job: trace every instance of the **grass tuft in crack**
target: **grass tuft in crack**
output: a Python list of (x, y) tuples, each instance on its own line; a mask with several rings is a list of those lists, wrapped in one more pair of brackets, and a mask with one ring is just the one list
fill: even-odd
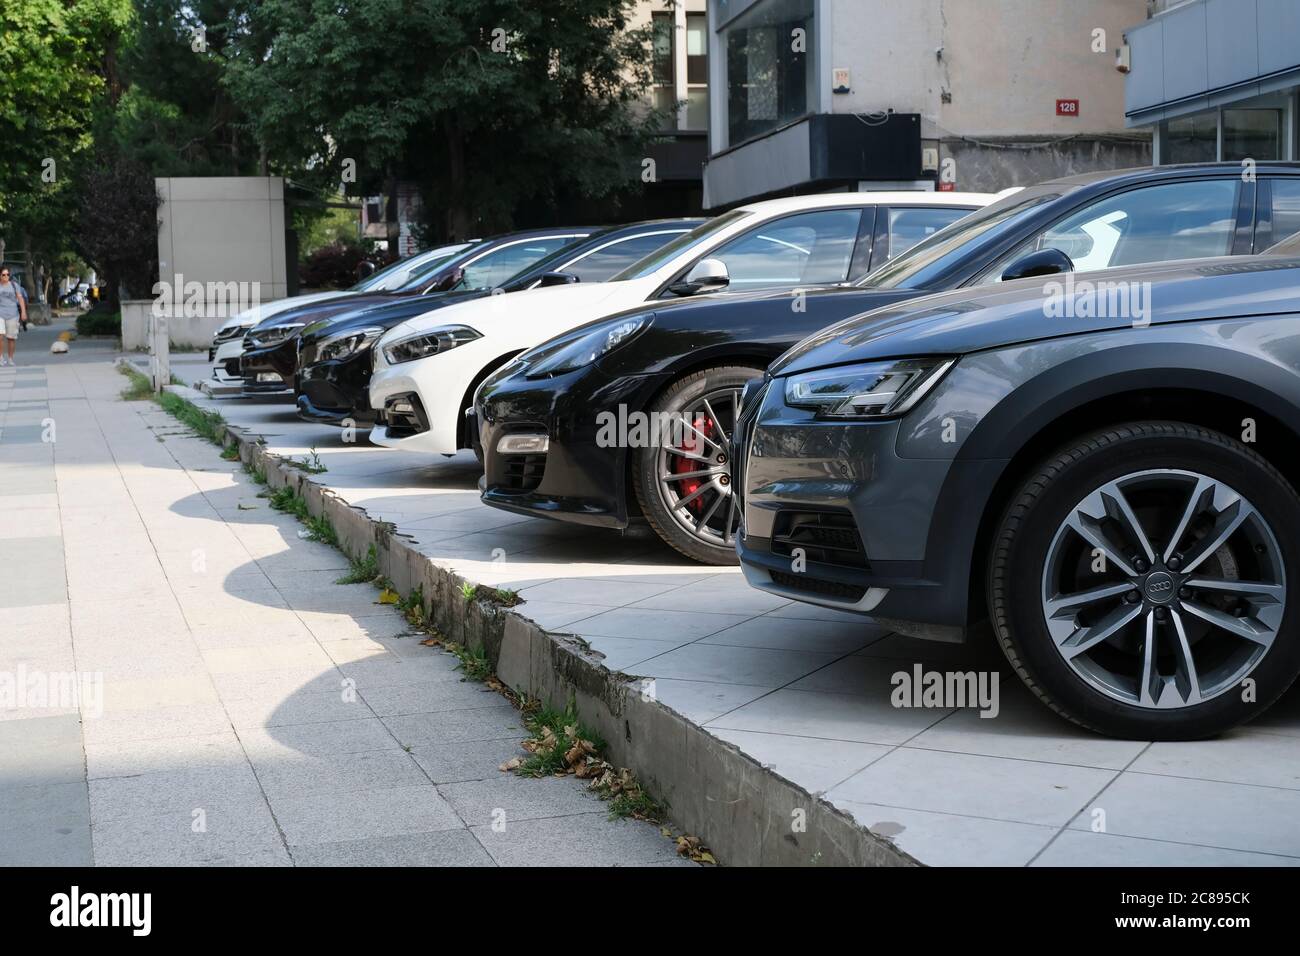
[(336, 583), (342, 585), (374, 582), (379, 576), (379, 571), (377, 555), (375, 548), (372, 544), (363, 558), (352, 558), (350, 572), (336, 580)]
[(128, 364), (120, 363), (117, 369), (130, 380), (130, 385), (120, 394), (123, 400), (132, 401), (152, 399), (170, 415), (189, 427), (207, 441), (224, 447), (222, 433), (225, 420), (219, 413), (204, 410), (181, 396), (166, 392), (154, 396), (150, 378)]
[(284, 464), (310, 474), (320, 474), (326, 472), (327, 468), (323, 464), (315, 448), (309, 449), (309, 454), (300, 461), (291, 457), (284, 459)]

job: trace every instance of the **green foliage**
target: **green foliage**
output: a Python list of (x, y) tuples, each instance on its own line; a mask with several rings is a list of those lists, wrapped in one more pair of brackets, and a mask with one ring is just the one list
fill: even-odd
[(223, 445), (223, 434), (224, 418), (218, 413), (202, 409), (180, 396), (169, 392), (163, 392), (156, 397), (161, 407), (179, 421), (188, 426), (202, 438), (219, 446)]
[(301, 521), (305, 522), (311, 517), (305, 499), (298, 495), (291, 486), (286, 485), (273, 490), (269, 496), (269, 502), (271, 507), (276, 510), (294, 515)]
[(299, 170), (309, 166), (321, 185), (339, 181), (345, 158), (355, 161), (358, 193), (374, 191), (397, 176), (421, 182), (428, 208), (438, 212), (429, 239), (458, 238), (509, 226), (522, 203), (559, 209), (573, 197), (603, 198), (640, 185), (639, 158), (661, 118), (640, 108), (650, 77), (649, 31), (628, 29), (636, 0), (426, 0), (416, 3), (362, 0), (341, 5), (333, 0), (264, 0), (248, 13), (249, 34), (266, 40), (264, 57), (243, 56), (229, 63), (226, 86), (249, 113), (251, 127), (273, 159)]
[(336, 580), (337, 585), (375, 582), (379, 577), (379, 570), (376, 549), (372, 544), (363, 558), (352, 558), (350, 572)]
[(127, 377), (130, 383), (120, 394), (120, 398), (125, 401), (135, 401), (150, 400), (153, 396), (151, 379), (127, 364), (119, 364), (118, 369), (120, 373)]
[(78, 336), (94, 336), (96, 335), (121, 337), (121, 320), (120, 311), (107, 307), (98, 306), (78, 316), (75, 323)]

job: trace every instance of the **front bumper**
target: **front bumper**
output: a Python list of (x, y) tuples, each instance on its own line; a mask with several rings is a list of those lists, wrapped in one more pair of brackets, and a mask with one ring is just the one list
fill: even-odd
[[(627, 412), (638, 410), (666, 382), (666, 376), (609, 377), (595, 366), (547, 379), (531, 380), (518, 372), (504, 378), (490, 379), (479, 391), (474, 410), (476, 446), (484, 462), (483, 502), (503, 510), (601, 527), (626, 528), (631, 520), (627, 475), (628, 449), (620, 446), (603, 447), (598, 438), (604, 412), (618, 416), (620, 406)], [(545, 455), (503, 454), (496, 449), (503, 436), (517, 434), (547, 435), (550, 444)]]
[(367, 347), (342, 359), (301, 365), (297, 382), (299, 418), (320, 424), (345, 425), (351, 423), (372, 423), (375, 419), (375, 412), (369, 401), (369, 386), (371, 375), (371, 354)]
[(811, 412), (785, 406), (782, 380), (776, 379), (746, 405), (732, 439), (736, 487), (741, 488), (742, 524), (736, 547), (747, 581), (754, 587), (789, 599), (864, 614), (906, 633), (943, 640), (960, 640), (968, 622), (971, 551), (978, 527), (980, 494), (999, 463), (930, 458), (902, 458), (897, 452), (899, 420), (838, 423), (817, 420)]
[(242, 383), (243, 376), (239, 366), (244, 348), (243, 337), (240, 335), (217, 344), (209, 352), (209, 361), (213, 363), (213, 378), (223, 384), (233, 384)]
[(240, 359), (240, 369), (246, 391), (255, 392), (280, 391), (293, 388), (297, 364), (297, 336), (293, 335), (281, 342), (267, 347), (250, 349), (243, 352)]

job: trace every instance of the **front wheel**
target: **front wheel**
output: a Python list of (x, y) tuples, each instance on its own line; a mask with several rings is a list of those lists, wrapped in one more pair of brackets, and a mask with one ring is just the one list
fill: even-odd
[(1263, 712), (1300, 674), (1300, 646), (1293, 590), (1300, 582), (1300, 500), (1286, 479), (1253, 450), (1223, 435), (1179, 422), (1138, 422), (1111, 428), (1078, 440), (1038, 466), (1011, 501), (993, 542), (988, 587), (993, 626), (1009, 661), (1032, 691), (1057, 712), (1093, 730), (1114, 736), (1154, 740), (1194, 739), (1214, 735)]
[(674, 381), (649, 410), (655, 441), (635, 451), (632, 476), (635, 494), (648, 523), (665, 542), (686, 556), (705, 564), (732, 565), (738, 563), (733, 542), (740, 515), (730, 479), (730, 437), (738, 414), (740, 393), (746, 382), (762, 374), (762, 370), (740, 365), (705, 369)]

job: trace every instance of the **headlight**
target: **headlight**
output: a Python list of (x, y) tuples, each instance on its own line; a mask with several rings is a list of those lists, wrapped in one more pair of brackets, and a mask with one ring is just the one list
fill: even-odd
[(519, 360), (528, 366), (527, 376), (531, 378), (542, 377), (570, 371), (586, 366), (596, 361), (630, 339), (649, 324), (649, 318), (639, 316), (606, 322), (575, 338), (568, 338), (541, 346), (522, 355)]
[(452, 326), (433, 330), (401, 339), (383, 348), (384, 355), (390, 364), (399, 364), (441, 353), (480, 338), (481, 334), (474, 329), (464, 326)]
[(216, 333), (214, 337), (214, 344), (220, 344), (234, 339), (247, 333), (250, 326), (233, 325), (221, 328)]
[(292, 324), (272, 327), (260, 330), (255, 328), (248, 333), (249, 343), (255, 348), (262, 348), (275, 345), (296, 334), (303, 328), (303, 324)]
[(850, 419), (877, 418), (902, 415), (915, 406), (955, 363), (955, 359), (938, 358), (883, 361), (814, 371), (790, 376), (785, 380), (785, 402), (787, 406), (814, 410), (823, 418)]
[(376, 327), (370, 327), (339, 334), (325, 339), (319, 344), (317, 352), (319, 361), (326, 361), (342, 359), (370, 346), (386, 330)]

